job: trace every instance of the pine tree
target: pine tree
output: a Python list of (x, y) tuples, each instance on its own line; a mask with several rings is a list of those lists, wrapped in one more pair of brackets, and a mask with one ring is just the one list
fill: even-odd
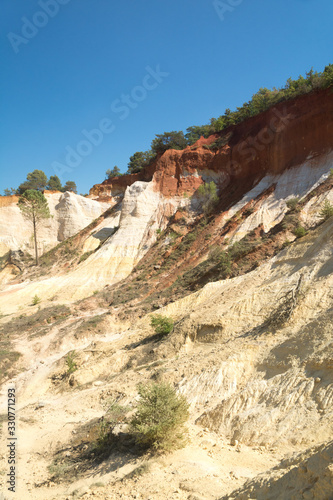
[(37, 235), (37, 230), (42, 220), (51, 217), (47, 201), (44, 195), (40, 191), (28, 189), (19, 197), (18, 205), (21, 210), (24, 217), (32, 223), (33, 227), (35, 250), (35, 259), (36, 267), (38, 264), (38, 258)]

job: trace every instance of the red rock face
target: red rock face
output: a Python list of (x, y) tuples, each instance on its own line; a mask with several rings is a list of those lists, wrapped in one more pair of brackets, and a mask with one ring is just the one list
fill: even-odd
[(153, 180), (157, 188), (165, 197), (186, 194), (192, 195), (201, 183), (211, 175), (215, 178), (220, 178), (222, 190), (230, 189), (230, 183), (242, 186), (244, 193), (268, 173), (277, 174), (291, 167), (302, 163), (308, 158), (326, 153), (333, 149), (333, 93), (330, 88), (302, 96), (290, 101), (280, 103), (266, 111), (237, 125), (230, 127), (221, 133), (221, 137), (228, 137), (227, 144), (215, 152), (207, 149), (207, 145), (213, 143), (219, 136), (215, 134), (207, 139), (201, 138), (196, 144), (181, 151), (169, 150), (160, 156), (144, 171), (137, 174), (127, 175), (107, 180), (91, 189), (90, 194), (94, 196), (113, 196), (122, 195), (128, 186), (137, 180), (148, 181)]

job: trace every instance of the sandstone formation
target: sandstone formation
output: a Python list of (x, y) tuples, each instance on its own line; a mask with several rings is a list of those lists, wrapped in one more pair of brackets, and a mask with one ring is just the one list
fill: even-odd
[[(38, 241), (39, 251), (41, 254), (53, 247), (60, 242), (75, 234), (86, 226), (110, 206), (110, 203), (92, 200), (70, 192), (61, 193), (56, 191), (45, 191), (44, 194), (48, 202), (51, 218), (42, 221), (38, 235)], [(23, 217), (21, 212), (17, 204), (19, 197), (14, 195), (0, 198), (0, 257), (10, 250), (22, 250), (34, 254), (33, 231), (31, 223)]]
[(92, 250), (103, 241), (104, 243), (98, 251), (93, 254), (73, 271), (29, 284), (8, 285), (11, 294), (6, 294), (6, 288), (2, 293), (2, 299), (7, 310), (15, 311), (19, 307), (26, 305), (28, 307), (32, 297), (36, 294), (50, 300), (56, 295), (61, 294), (61, 300), (71, 301), (88, 296), (107, 285), (125, 278), (130, 273), (137, 262), (141, 259), (148, 249), (156, 240), (157, 235), (156, 230), (166, 225), (168, 217), (173, 214), (178, 206), (182, 203), (182, 199), (166, 199), (154, 188), (154, 184), (141, 181), (137, 181), (127, 188), (120, 210), (105, 219), (101, 225), (94, 229), (93, 234), (89, 235), (84, 245), (84, 251)]
[[(53, 203), (58, 239), (82, 228), (83, 212), (88, 225), (95, 210), (113, 207), (76, 236), (80, 257), (73, 267), (60, 267), (37, 279), (10, 282), (2, 285), (0, 328), (6, 343), (1, 352), (10, 352), (14, 361), (1, 376), (15, 384), (19, 398), (21, 452), (20, 491), (28, 499), (58, 498), (135, 499), (182, 500), (251, 499), (266, 500), (331, 499), (333, 489), (332, 456), (333, 410), (333, 217), (321, 215), (325, 201), (333, 205), (333, 94), (325, 89), (279, 105), (224, 132), (225, 146), (215, 151), (206, 147), (217, 141), (215, 135), (181, 151), (170, 150), (159, 156), (144, 172), (107, 180), (91, 188), (90, 199), (52, 193), (49, 197), (64, 196)], [(129, 428), (119, 423), (120, 446), (100, 462), (87, 460), (85, 453), (100, 431), (109, 399), (127, 407), (131, 416), (138, 400), (137, 383), (170, 382), (190, 403), (187, 447), (164, 457), (140, 456), (125, 439)], [(218, 184), (220, 200), (212, 216), (202, 217), (195, 192), (200, 184), (213, 179)], [(173, 318), (174, 330), (164, 337), (155, 335), (148, 310)], [(230, 269), (223, 280), (217, 274), (223, 263), (221, 249), (225, 256), (230, 250)], [(231, 258), (238, 243), (250, 265), (241, 267), (241, 257)], [(1, 387), (0, 412), (5, 413), (6, 383)], [(75, 353), (76, 370), (69, 374), (69, 357)], [(18, 266), (21, 258), (18, 251), (9, 265)], [(11, 271), (8, 264), (1, 274), (4, 283)], [(41, 298), (40, 309), (31, 305), (35, 295)], [(195, 287), (184, 278), (187, 271), (195, 282)], [(6, 439), (4, 432), (0, 437), (3, 446)], [(217, 261), (207, 270), (215, 255)]]

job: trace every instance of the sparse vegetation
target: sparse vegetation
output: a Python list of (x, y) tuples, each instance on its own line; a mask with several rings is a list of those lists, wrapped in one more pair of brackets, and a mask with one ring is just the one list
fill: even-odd
[(102, 323), (104, 319), (104, 315), (100, 314), (92, 317), (82, 322), (78, 328), (77, 329), (77, 334), (81, 334), (87, 332), (95, 332), (95, 331), (99, 332), (101, 331), (99, 327), (100, 325), (101, 327), (100, 323)]
[(174, 324), (173, 319), (168, 317), (158, 314), (151, 316), (151, 325), (155, 330), (155, 334), (163, 336), (168, 334), (172, 331)]
[(257, 239), (253, 239), (248, 235), (241, 240), (236, 242), (228, 248), (228, 254), (232, 261), (237, 261), (252, 252), (256, 247), (262, 243), (262, 240)]
[(185, 443), (185, 432), (184, 425), (188, 418), (189, 414), (189, 404), (184, 396), (176, 393), (175, 389), (171, 385), (164, 383), (154, 383), (150, 385), (139, 384), (138, 389), (140, 400), (136, 412), (130, 423), (130, 428), (136, 438), (137, 443), (152, 450), (159, 451), (169, 451), (176, 448), (182, 447)]
[(8, 323), (4, 324), (0, 327), (0, 333), (4, 336), (10, 337), (9, 336), (18, 332), (22, 333), (32, 331), (36, 334), (40, 329), (45, 330), (45, 322), (49, 323), (54, 323), (58, 321), (61, 321), (70, 315), (70, 309), (64, 305), (57, 305), (55, 306), (47, 307), (28, 316), (22, 314), (18, 317), (12, 319)]
[(218, 246), (214, 246), (211, 250), (207, 259), (185, 272), (179, 280), (180, 284), (191, 289), (199, 283), (202, 285), (210, 281), (214, 281), (218, 279), (226, 279), (230, 274), (232, 261), (230, 253), (222, 250)]
[(79, 263), (83, 262), (84, 261), (93, 253), (94, 253), (94, 250), (90, 250), (92, 251), (88, 251), (84, 253), (80, 256)]
[(8, 378), (16, 374), (16, 370), (14, 366), (16, 362), (22, 354), (19, 352), (13, 350), (11, 342), (5, 341), (0, 341), (0, 383), (1, 383)]

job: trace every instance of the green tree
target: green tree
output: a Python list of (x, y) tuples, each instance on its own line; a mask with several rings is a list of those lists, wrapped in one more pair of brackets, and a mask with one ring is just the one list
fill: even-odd
[[(265, 88), (260, 88), (258, 92), (254, 94), (249, 105), (250, 109), (250, 113), (252, 117), (253, 116), (260, 113), (268, 108), (270, 104), (270, 96), (271, 92), (269, 89)], [(242, 109), (246, 108), (246, 105), (244, 104)]]
[(28, 189), (21, 195), (18, 201), (18, 205), (21, 210), (24, 217), (32, 223), (33, 229), (35, 249), (35, 262), (38, 266), (38, 258), (37, 235), (37, 230), (42, 220), (51, 217), (47, 201), (44, 195), (40, 191)]
[(108, 169), (106, 172), (106, 177), (109, 179), (113, 177), (121, 176), (122, 175), (118, 166), (114, 166), (113, 169)]
[(77, 194), (77, 187), (75, 182), (73, 181), (66, 181), (66, 182), (62, 189), (63, 192), (69, 191), (70, 192), (75, 192), (73, 193)]
[(62, 185), (60, 180), (58, 176), (56, 175), (52, 176), (50, 176), (47, 187), (47, 189), (52, 190), (62, 191)]
[(232, 112), (228, 107), (225, 111), (224, 116), (224, 123), (225, 127), (228, 127), (235, 124), (236, 122), (235, 116), (235, 112)]
[(319, 214), (320, 218), (324, 221), (328, 220), (329, 218), (333, 216), (333, 205), (326, 199), (321, 210)]
[(210, 125), (205, 125), (201, 126), (191, 126), (186, 129), (186, 131), (185, 138), (188, 145), (192, 145), (193, 144), (203, 136), (204, 138), (208, 138), (214, 131), (213, 127)]
[(333, 85), (333, 64), (329, 64), (329, 65), (325, 67), (323, 74), (323, 86), (327, 87), (331, 85)]
[(189, 416), (189, 405), (184, 395), (176, 393), (175, 389), (170, 384), (164, 383), (154, 383), (150, 385), (139, 384), (138, 391), (140, 398), (136, 412), (130, 423), (130, 429), (135, 434), (137, 443), (156, 450), (167, 451), (184, 445), (184, 425)]
[(203, 211), (206, 215), (210, 213), (219, 200), (217, 193), (217, 188), (215, 183), (212, 181), (209, 183), (205, 183), (200, 185), (196, 193), (198, 199), (201, 207)]
[(9, 196), (18, 194), (17, 190), (13, 188), (7, 188), (5, 189), (4, 190), (4, 196)]
[(185, 148), (188, 144), (186, 139), (182, 131), (173, 131), (169, 132), (165, 132), (164, 134), (157, 134), (155, 138), (151, 144), (151, 151), (155, 154), (166, 151), (166, 150), (171, 149), (181, 150)]
[(42, 191), (46, 189), (48, 181), (46, 174), (42, 171), (37, 169), (32, 172), (27, 174), (27, 179), (24, 183), (20, 184), (19, 189), (18, 187), (19, 194), (23, 194), (26, 190), (35, 190)]
[(127, 173), (132, 174), (140, 172), (143, 168), (147, 166), (155, 156), (152, 152), (153, 151), (147, 150), (149, 151), (141, 152), (137, 152), (132, 155), (129, 160)]

